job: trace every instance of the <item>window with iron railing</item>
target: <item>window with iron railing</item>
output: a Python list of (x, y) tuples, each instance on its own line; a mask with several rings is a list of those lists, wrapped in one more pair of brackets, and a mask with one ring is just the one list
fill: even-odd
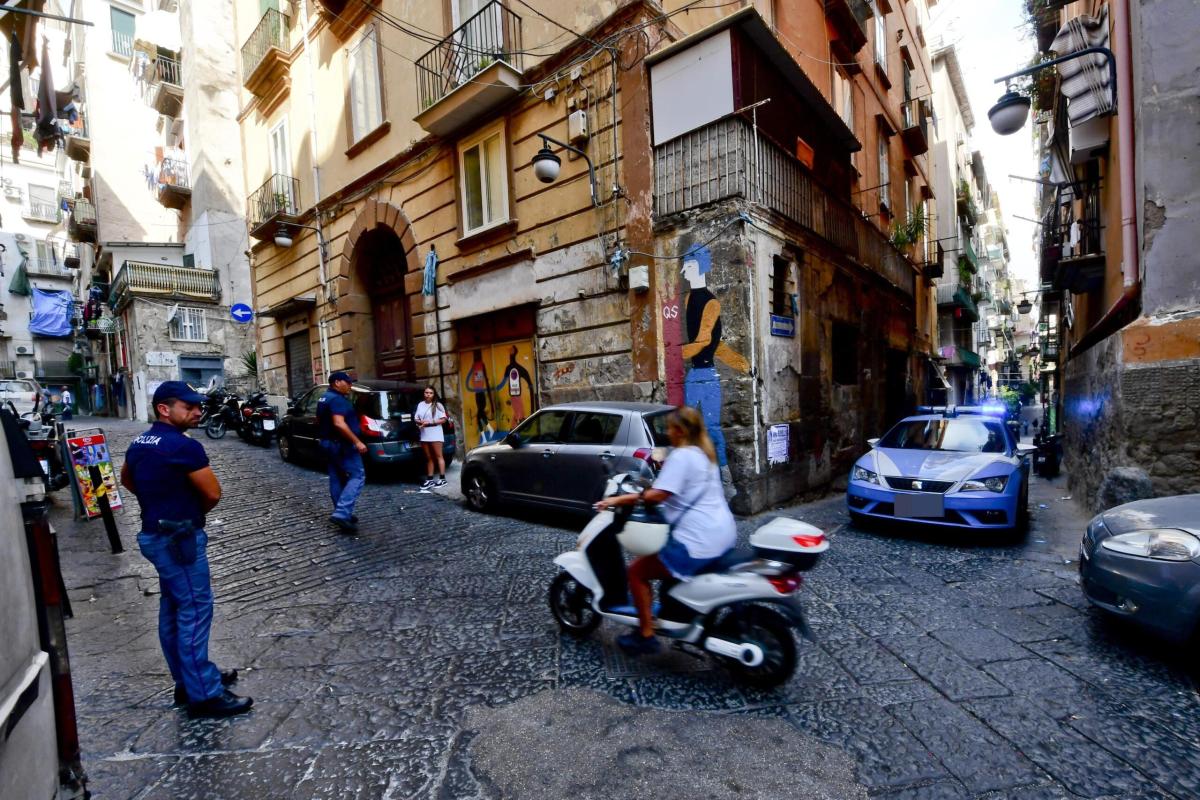
[(181, 341), (208, 342), (205, 311), (201, 308), (181, 307), (176, 308), (169, 322), (170, 334), (171, 339)]
[(112, 36), (111, 53), (128, 58), (133, 56), (133, 43), (135, 35), (135, 18), (133, 14), (114, 7), (110, 7), (110, 19)]

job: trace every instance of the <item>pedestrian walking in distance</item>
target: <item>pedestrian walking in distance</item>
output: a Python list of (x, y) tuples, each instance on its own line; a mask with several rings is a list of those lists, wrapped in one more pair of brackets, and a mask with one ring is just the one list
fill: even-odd
[(250, 710), (253, 700), (238, 696), (224, 687), (237, 680), (237, 670), (220, 671), (207, 657), (213, 611), (213, 604), (204, 517), (221, 500), (221, 488), (202, 445), (186, 433), (198, 423), (204, 398), (182, 382), (163, 382), (151, 398), (156, 420), (147, 432), (136, 438), (127, 451), (121, 474), (122, 485), (138, 498), (143, 523), (137, 540), (142, 553), (156, 568), (160, 581), (159, 639), (175, 686), (175, 704), (187, 706), (190, 717), (227, 717)]
[(318, 400), (317, 415), (321, 447), (327, 458), (331, 498), (335, 509), (329, 519), (343, 531), (349, 533), (357, 532), (357, 517), (354, 513), (355, 504), (365, 484), (365, 470), (361, 455), (367, 453), (367, 447), (361, 440), (361, 423), (350, 399), (352, 380), (346, 372), (335, 372), (330, 375), (328, 391)]
[[(446, 485), (443, 449), (444, 435), (442, 426), (447, 420), (447, 414), (445, 409), (432, 386), (427, 386), (423, 393), (423, 401), (417, 405), (414, 417), (420, 432), (420, 441), (427, 460), (427, 479), (420, 488), (427, 489)], [(435, 465), (437, 469), (437, 478), (433, 478)]]

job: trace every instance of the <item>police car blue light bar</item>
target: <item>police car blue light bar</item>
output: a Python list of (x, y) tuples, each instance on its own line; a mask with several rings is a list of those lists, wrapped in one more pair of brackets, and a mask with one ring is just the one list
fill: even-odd
[(970, 414), (1005, 417), (1008, 412), (1006, 406), (999, 404), (985, 404), (987, 405), (935, 406), (918, 406), (916, 412), (926, 414), (938, 414), (948, 417), (955, 417), (961, 414)]

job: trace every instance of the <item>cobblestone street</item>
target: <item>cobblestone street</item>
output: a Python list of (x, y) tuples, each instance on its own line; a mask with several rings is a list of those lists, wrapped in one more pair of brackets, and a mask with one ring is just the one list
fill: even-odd
[[(95, 798), (482, 798), (499, 796), (496, 782), (471, 768), (471, 706), (503, 706), (541, 692), (591, 688), (634, 706), (699, 712), (695, 726), (714, 715), (777, 719), (848, 754), (872, 798), (1192, 798), (1200, 795), (1200, 701), (1181, 657), (1169, 647), (1117, 626), (1090, 611), (1077, 586), (1075, 561), (1086, 516), (1067, 498), (1064, 478), (1032, 485), (1033, 529), (1024, 542), (967, 542), (954, 538), (849, 528), (840, 494), (786, 511), (830, 531), (832, 547), (805, 583), (804, 599), (817, 642), (803, 642), (796, 678), (773, 693), (742, 690), (709, 662), (676, 651), (637, 662), (621, 656), (607, 627), (581, 643), (559, 635), (544, 601), (554, 555), (574, 545), (578, 526), (552, 527), (532, 517), (482, 516), (406, 482), (370, 483), (360, 501), (361, 533), (347, 538), (326, 523), (329, 501), (323, 472), (282, 463), (274, 449), (253, 448), (231, 435), (216, 443), (201, 436), (226, 495), (209, 519), (210, 553), (217, 604), (211, 652), (218, 665), (242, 671), (235, 690), (256, 700), (248, 717), (196, 722), (171, 705), (171, 683), (156, 641), (157, 579), (136, 548), (136, 500), (118, 514), (126, 554), (110, 555), (101, 524), (71, 521), (67, 494), (60, 491), (55, 521), (74, 612), (69, 641), (84, 759)], [(117, 454), (145, 426), (103, 420)], [(760, 742), (728, 741), (728, 759), (740, 759)], [(759, 518), (739, 521), (743, 536), (763, 521)], [(584, 743), (562, 741), (564, 758)], [(512, 742), (512, 759), (522, 759), (521, 743)]]

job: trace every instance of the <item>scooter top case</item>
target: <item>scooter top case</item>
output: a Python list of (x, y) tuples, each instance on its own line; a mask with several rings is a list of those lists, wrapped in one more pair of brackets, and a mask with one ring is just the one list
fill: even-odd
[(823, 531), (807, 523), (784, 517), (780, 517), (772, 520), (757, 529), (749, 538), (749, 542), (757, 557), (789, 564), (802, 571), (809, 570), (815, 565), (819, 558), (829, 547), (829, 543)]

